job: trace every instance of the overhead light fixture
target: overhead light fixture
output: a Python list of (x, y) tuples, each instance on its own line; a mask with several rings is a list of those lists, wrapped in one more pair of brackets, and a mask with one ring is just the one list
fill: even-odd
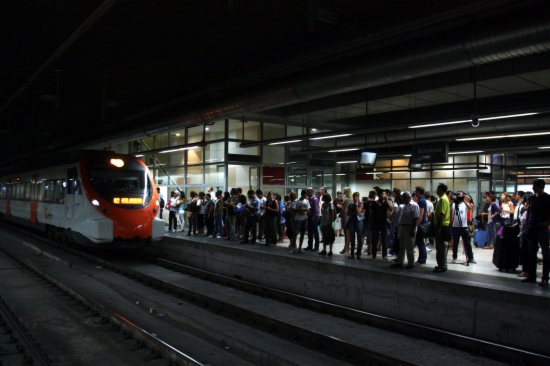
[(550, 146), (546, 146), (544, 147), (538, 147), (538, 149), (550, 149)]
[(330, 153), (337, 152), (354, 151), (359, 150), (359, 148), (352, 148), (350, 149), (345, 149), (333, 150), (327, 151)]
[(548, 174), (527, 174), (523, 175), (518, 175), (518, 177), (531, 177), (546, 178), (550, 178), (550, 175)]
[(209, 127), (205, 127), (205, 130), (208, 131), (209, 129)]
[[(472, 137), (456, 139), (456, 141), (465, 141), (491, 139), (506, 138), (521, 137), (532, 136), (535, 134), (531, 133), (522, 133), (524, 134), (520, 134), (500, 135), (494, 136), (476, 137)], [(542, 135), (549, 135), (550, 133), (550, 132), (537, 132), (536, 134), (537, 136)]]
[(338, 176), (347, 175), (346, 173), (337, 173), (339, 174), (335, 174)]
[[(456, 121), (444, 122), (429, 124), (410, 126), (407, 128), (422, 128), (439, 126), (446, 125), (457, 124), (466, 123), (470, 123), (473, 121), (470, 119), (466, 120), (462, 120)], [(501, 119), (512, 118), (517, 117), (528, 116), (537, 114), (539, 113), (523, 113), (525, 114), (520, 114), (508, 115), (492, 117), (480, 118), (479, 117), (478, 121), (483, 121)]]
[(327, 136), (318, 137), (310, 138), (310, 140), (319, 140), (323, 139), (334, 138), (348, 136), (353, 135), (349, 133), (347, 134), (343, 134)]
[(550, 166), (542, 166), (538, 167), (527, 167), (524, 169), (546, 169), (550, 168)]
[(410, 157), (413, 155), (409, 154), (407, 154), (402, 156), (406, 157)]
[(465, 151), (461, 152), (455, 152), (449, 153), (449, 155), (466, 154), (474, 154), (481, 153), (484, 151)]
[(317, 129), (316, 128), (312, 128), (312, 131), (317, 131)]
[(270, 145), (275, 145), (282, 144), (293, 143), (303, 141), (301, 140), (291, 140), (289, 141), (274, 142), (269, 144)]
[(167, 153), (179, 151), (192, 149), (200, 147), (198, 146), (189, 146), (187, 147), (181, 147), (181, 148), (166, 150), (158, 152), (160, 153)]
[(338, 161), (335, 163), (339, 164), (352, 163), (357, 163), (357, 161), (355, 160), (351, 160), (353, 161)]
[(176, 136), (179, 137), (180, 135), (180, 133), (176, 133)]

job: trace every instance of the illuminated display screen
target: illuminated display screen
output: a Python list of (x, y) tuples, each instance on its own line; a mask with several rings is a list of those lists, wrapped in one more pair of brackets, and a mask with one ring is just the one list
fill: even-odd
[(143, 198), (136, 198), (120, 197), (116, 197), (114, 198), (113, 199), (113, 203), (116, 204), (142, 204), (143, 202)]

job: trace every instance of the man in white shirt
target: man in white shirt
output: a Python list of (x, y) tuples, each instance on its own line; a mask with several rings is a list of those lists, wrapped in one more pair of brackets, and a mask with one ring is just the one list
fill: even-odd
[(306, 229), (308, 217), (310, 210), (310, 203), (307, 197), (307, 190), (303, 189), (299, 198), (293, 202), (290, 209), (292, 214), (294, 214), (294, 218), (293, 225), (294, 236), (293, 240), (295, 244), (299, 233), (300, 233), (300, 240), (299, 247), (288, 254), (296, 254), (305, 252), (301, 249), (303, 244), (305, 231)]
[(451, 208), (452, 233), (453, 235), (453, 256), (452, 263), (457, 263), (457, 258), (458, 244), (461, 236), (466, 250), (467, 260), (468, 263), (476, 263), (473, 256), (470, 234), (467, 223), (467, 212), (470, 208), (464, 203), (465, 193), (461, 191), (457, 192), (457, 197)]
[(414, 249), (416, 238), (416, 233), (419, 222), (420, 211), (418, 204), (412, 201), (411, 192), (403, 192), (401, 196), (402, 197), (403, 205), (400, 210), (398, 234), (400, 249), (397, 258), (396, 263), (392, 264), (391, 267), (400, 268), (404, 265), (405, 254), (406, 254), (408, 263), (405, 267), (406, 269), (410, 269), (414, 268)]

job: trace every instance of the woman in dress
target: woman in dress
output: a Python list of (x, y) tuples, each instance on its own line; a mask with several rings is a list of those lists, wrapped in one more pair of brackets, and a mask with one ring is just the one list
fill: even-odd
[(500, 210), (500, 220), (501, 226), (508, 225), (510, 224), (510, 218), (511, 216), (514, 212), (514, 206), (511, 200), (509, 193), (505, 192), (501, 195), (502, 202), (499, 208)]

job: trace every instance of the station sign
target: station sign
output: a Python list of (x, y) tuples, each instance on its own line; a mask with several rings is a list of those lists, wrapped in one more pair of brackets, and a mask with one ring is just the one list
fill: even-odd
[(309, 161), (309, 165), (311, 166), (320, 167), (335, 167), (335, 160), (315, 159), (310, 159)]
[(444, 163), (448, 162), (448, 154), (449, 150), (447, 142), (434, 142), (434, 143), (418, 145), (414, 145), (412, 150), (411, 159), (415, 164), (440, 163)]

